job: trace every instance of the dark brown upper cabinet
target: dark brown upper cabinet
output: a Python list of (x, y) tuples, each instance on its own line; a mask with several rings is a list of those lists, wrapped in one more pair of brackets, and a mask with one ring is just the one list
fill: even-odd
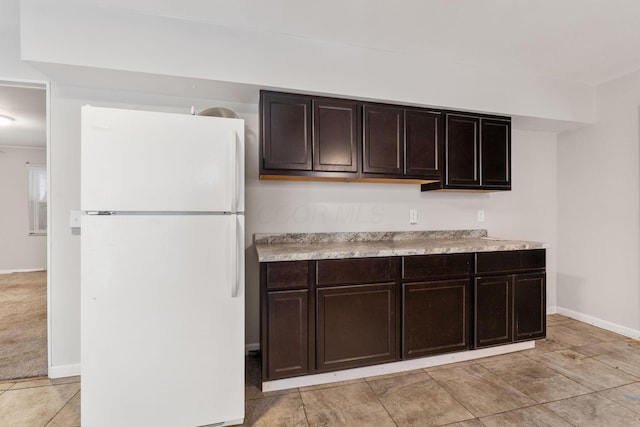
[(405, 175), (407, 176), (439, 180), (441, 172), (440, 169), (440, 145), (443, 133), (442, 118), (442, 113), (435, 111), (430, 111), (418, 109), (405, 109)]
[(422, 185), (422, 190), (461, 190), (490, 191), (511, 190), (511, 128), (510, 117), (490, 117), (472, 114), (446, 113), (446, 127), (443, 147), (441, 157), (443, 165), (443, 178), (441, 182)]
[(364, 121), (363, 144), (363, 166), (362, 170), (364, 174), (380, 174), (395, 177), (402, 177), (404, 173), (404, 112), (403, 108), (366, 104), (363, 108)]
[(313, 99), (313, 170), (331, 172), (350, 172), (354, 174), (358, 172), (358, 150), (359, 136), (358, 103), (354, 101), (327, 99)]
[(358, 172), (358, 149), (360, 142), (360, 121), (359, 104), (355, 101), (262, 91), (260, 103), (261, 115), (261, 153), (260, 178), (277, 178), (296, 177), (300, 179), (312, 179), (316, 178), (350, 180), (357, 178)]
[(262, 92), (261, 96), (262, 118), (261, 122), (262, 148), (261, 176), (264, 171), (312, 171), (312, 155), (311, 98), (303, 96)]

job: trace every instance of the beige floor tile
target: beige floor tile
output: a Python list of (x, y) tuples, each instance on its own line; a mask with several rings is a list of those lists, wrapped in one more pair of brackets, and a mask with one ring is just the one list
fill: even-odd
[(576, 322), (575, 324), (571, 324), (571, 328), (581, 333), (586, 336), (590, 336), (598, 339), (602, 341), (614, 341), (626, 338), (622, 335), (582, 322)]
[(374, 376), (370, 377), (366, 377), (365, 380), (370, 382), (371, 381), (394, 378), (396, 377), (408, 375), (415, 375), (419, 374), (424, 373), (424, 369), (416, 369), (418, 370), (407, 371), (387, 374)]
[(341, 381), (325, 384), (314, 385), (312, 386), (300, 387), (299, 390), (301, 392), (309, 391), (326, 389), (344, 386), (353, 384), (364, 383), (366, 379), (362, 378), (361, 379), (357, 379)]
[(640, 353), (640, 342), (630, 339), (624, 339), (622, 340), (610, 341), (584, 346), (571, 348), (572, 350), (584, 355), (591, 357), (620, 351), (631, 350), (636, 350)]
[(533, 349), (521, 351), (520, 353), (527, 356), (538, 354), (546, 353), (563, 349), (569, 348), (569, 346), (558, 342), (553, 339), (548, 337), (548, 338), (537, 340), (535, 342), (535, 346)]
[(245, 357), (245, 400), (250, 400), (263, 398), (267, 397), (284, 395), (286, 394), (297, 393), (297, 388), (266, 392), (262, 392), (260, 359), (256, 357)]
[(531, 358), (560, 373), (572, 380), (595, 391), (599, 391), (619, 386), (639, 381), (636, 377), (608, 366), (603, 363), (570, 350), (561, 350), (559, 351), (533, 356)]
[(558, 314), (551, 314), (546, 317), (547, 326), (551, 326), (559, 324), (573, 322), (574, 320), (568, 317)]
[(13, 390), (23, 389), (37, 387), (44, 387), (53, 385), (57, 385), (75, 383), (80, 383), (80, 376), (73, 376), (71, 377), (58, 378), (54, 379), (44, 378), (37, 379), (18, 382), (10, 389)]
[(482, 418), (480, 421), (487, 427), (531, 426), (540, 427), (571, 427), (572, 425), (550, 410), (541, 406), (534, 406), (520, 409)]
[(424, 372), (420, 371), (406, 375), (369, 381), (369, 384), (376, 395), (398, 426), (438, 426), (474, 418), (474, 416), (461, 405), (446, 391)]
[(80, 400), (80, 392), (77, 392), (71, 399), (56, 415), (46, 427), (80, 427), (81, 423)]
[(0, 383), (0, 393), (11, 388), (15, 383), (10, 382), (6, 382), (4, 383)]
[(296, 393), (259, 399), (247, 400), (245, 406), (245, 422), (242, 426), (269, 427), (302, 427), (308, 425), (303, 405), (299, 393)]
[(633, 375), (640, 378), (640, 348), (632, 348), (634, 349), (610, 353), (594, 357), (597, 360), (607, 365)]
[(381, 403), (366, 382), (325, 389), (301, 392), (300, 394), (305, 407), (307, 418), (311, 426), (360, 426), (393, 427), (395, 424)]
[(528, 359), (509, 362), (496, 362), (483, 365), (497, 376), (527, 396), (539, 403), (544, 403), (590, 393), (591, 390), (569, 379), (563, 375), (533, 360)]
[(446, 425), (446, 427), (484, 427), (484, 423), (483, 425), (478, 419), (470, 419), (472, 420), (468, 420), (450, 424)]
[(640, 426), (640, 414), (627, 409), (608, 399), (598, 394), (591, 394), (580, 396), (561, 401), (548, 403), (544, 405), (563, 418), (571, 421), (571, 423), (577, 426), (602, 427), (625, 427)]
[(517, 361), (528, 360), (526, 355), (519, 351), (520, 352), (516, 352), (499, 355), (486, 357), (478, 359), (476, 359), (476, 363), (481, 364), (486, 366), (487, 364), (499, 362), (503, 363)]
[(576, 347), (600, 343), (604, 341), (581, 330), (576, 329), (575, 325), (560, 324), (560, 325), (549, 327), (547, 329), (547, 338), (565, 347)]
[(429, 372), (441, 370), (446, 369), (456, 368), (473, 365), (476, 364), (476, 360), (468, 360), (470, 361), (465, 361), (452, 363), (424, 368), (424, 371), (428, 373)]
[(640, 413), (640, 382), (624, 386), (599, 392), (599, 394), (621, 405), (638, 413)]
[(466, 367), (430, 372), (431, 376), (460, 403), (475, 416), (479, 417), (533, 405), (535, 402), (502, 380), (481, 365), (471, 365)]
[(22, 426), (29, 427), (46, 425), (67, 403), (79, 390), (80, 383), (71, 383), (60, 385), (42, 387), (38, 387), (5, 391), (0, 397), (0, 426), (5, 426), (18, 427)]

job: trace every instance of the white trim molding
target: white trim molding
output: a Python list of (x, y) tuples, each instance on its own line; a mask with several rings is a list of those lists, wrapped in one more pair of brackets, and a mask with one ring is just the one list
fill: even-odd
[(556, 306), (547, 306), (546, 310), (546, 314), (548, 315), (553, 314), (557, 314), (558, 312), (558, 307)]
[(598, 318), (562, 307), (557, 307), (557, 313), (588, 324), (635, 339), (640, 339), (640, 330), (637, 330)]
[(393, 373), (397, 373), (458, 362), (465, 361), (535, 348), (535, 340), (493, 347), (434, 356), (389, 363), (345, 370), (283, 379), (263, 382), (262, 387), (263, 392), (295, 388), (363, 378)]
[(23, 273), (24, 272), (33, 272), (46, 271), (46, 269), (44, 268), (36, 268), (34, 269), (18, 269), (4, 270), (0, 270), (0, 274)]
[(53, 379), (54, 378), (62, 378), (67, 377), (76, 376), (80, 375), (81, 371), (80, 364), (73, 364), (71, 365), (66, 365), (50, 366), (48, 369), (48, 377)]

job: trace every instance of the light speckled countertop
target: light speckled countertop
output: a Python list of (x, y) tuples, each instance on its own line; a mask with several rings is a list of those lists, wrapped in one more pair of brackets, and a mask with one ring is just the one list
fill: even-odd
[(386, 232), (340, 233), (255, 234), (254, 240), (259, 262), (269, 262), (307, 260), (375, 257), (458, 253), (481, 252), (546, 248), (550, 246), (544, 243), (493, 238), (487, 237), (487, 230), (453, 230), (449, 231)]

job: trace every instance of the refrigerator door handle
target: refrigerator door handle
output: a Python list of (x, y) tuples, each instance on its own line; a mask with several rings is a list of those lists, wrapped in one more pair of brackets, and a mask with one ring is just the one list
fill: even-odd
[(233, 202), (232, 208), (233, 212), (237, 212), (239, 205), (239, 172), (240, 170), (238, 162), (239, 158), (238, 153), (238, 149), (237, 138), (236, 134), (233, 130), (231, 133), (232, 149), (232, 163), (233, 185)]
[(243, 257), (241, 251), (243, 239), (241, 227), (238, 227), (238, 218), (234, 218), (233, 223), (233, 241), (234, 249), (232, 253), (234, 258), (233, 265), (233, 277), (231, 298), (237, 298), (242, 294), (241, 290), (241, 286), (243, 282), (241, 271), (244, 267), (242, 261)]

